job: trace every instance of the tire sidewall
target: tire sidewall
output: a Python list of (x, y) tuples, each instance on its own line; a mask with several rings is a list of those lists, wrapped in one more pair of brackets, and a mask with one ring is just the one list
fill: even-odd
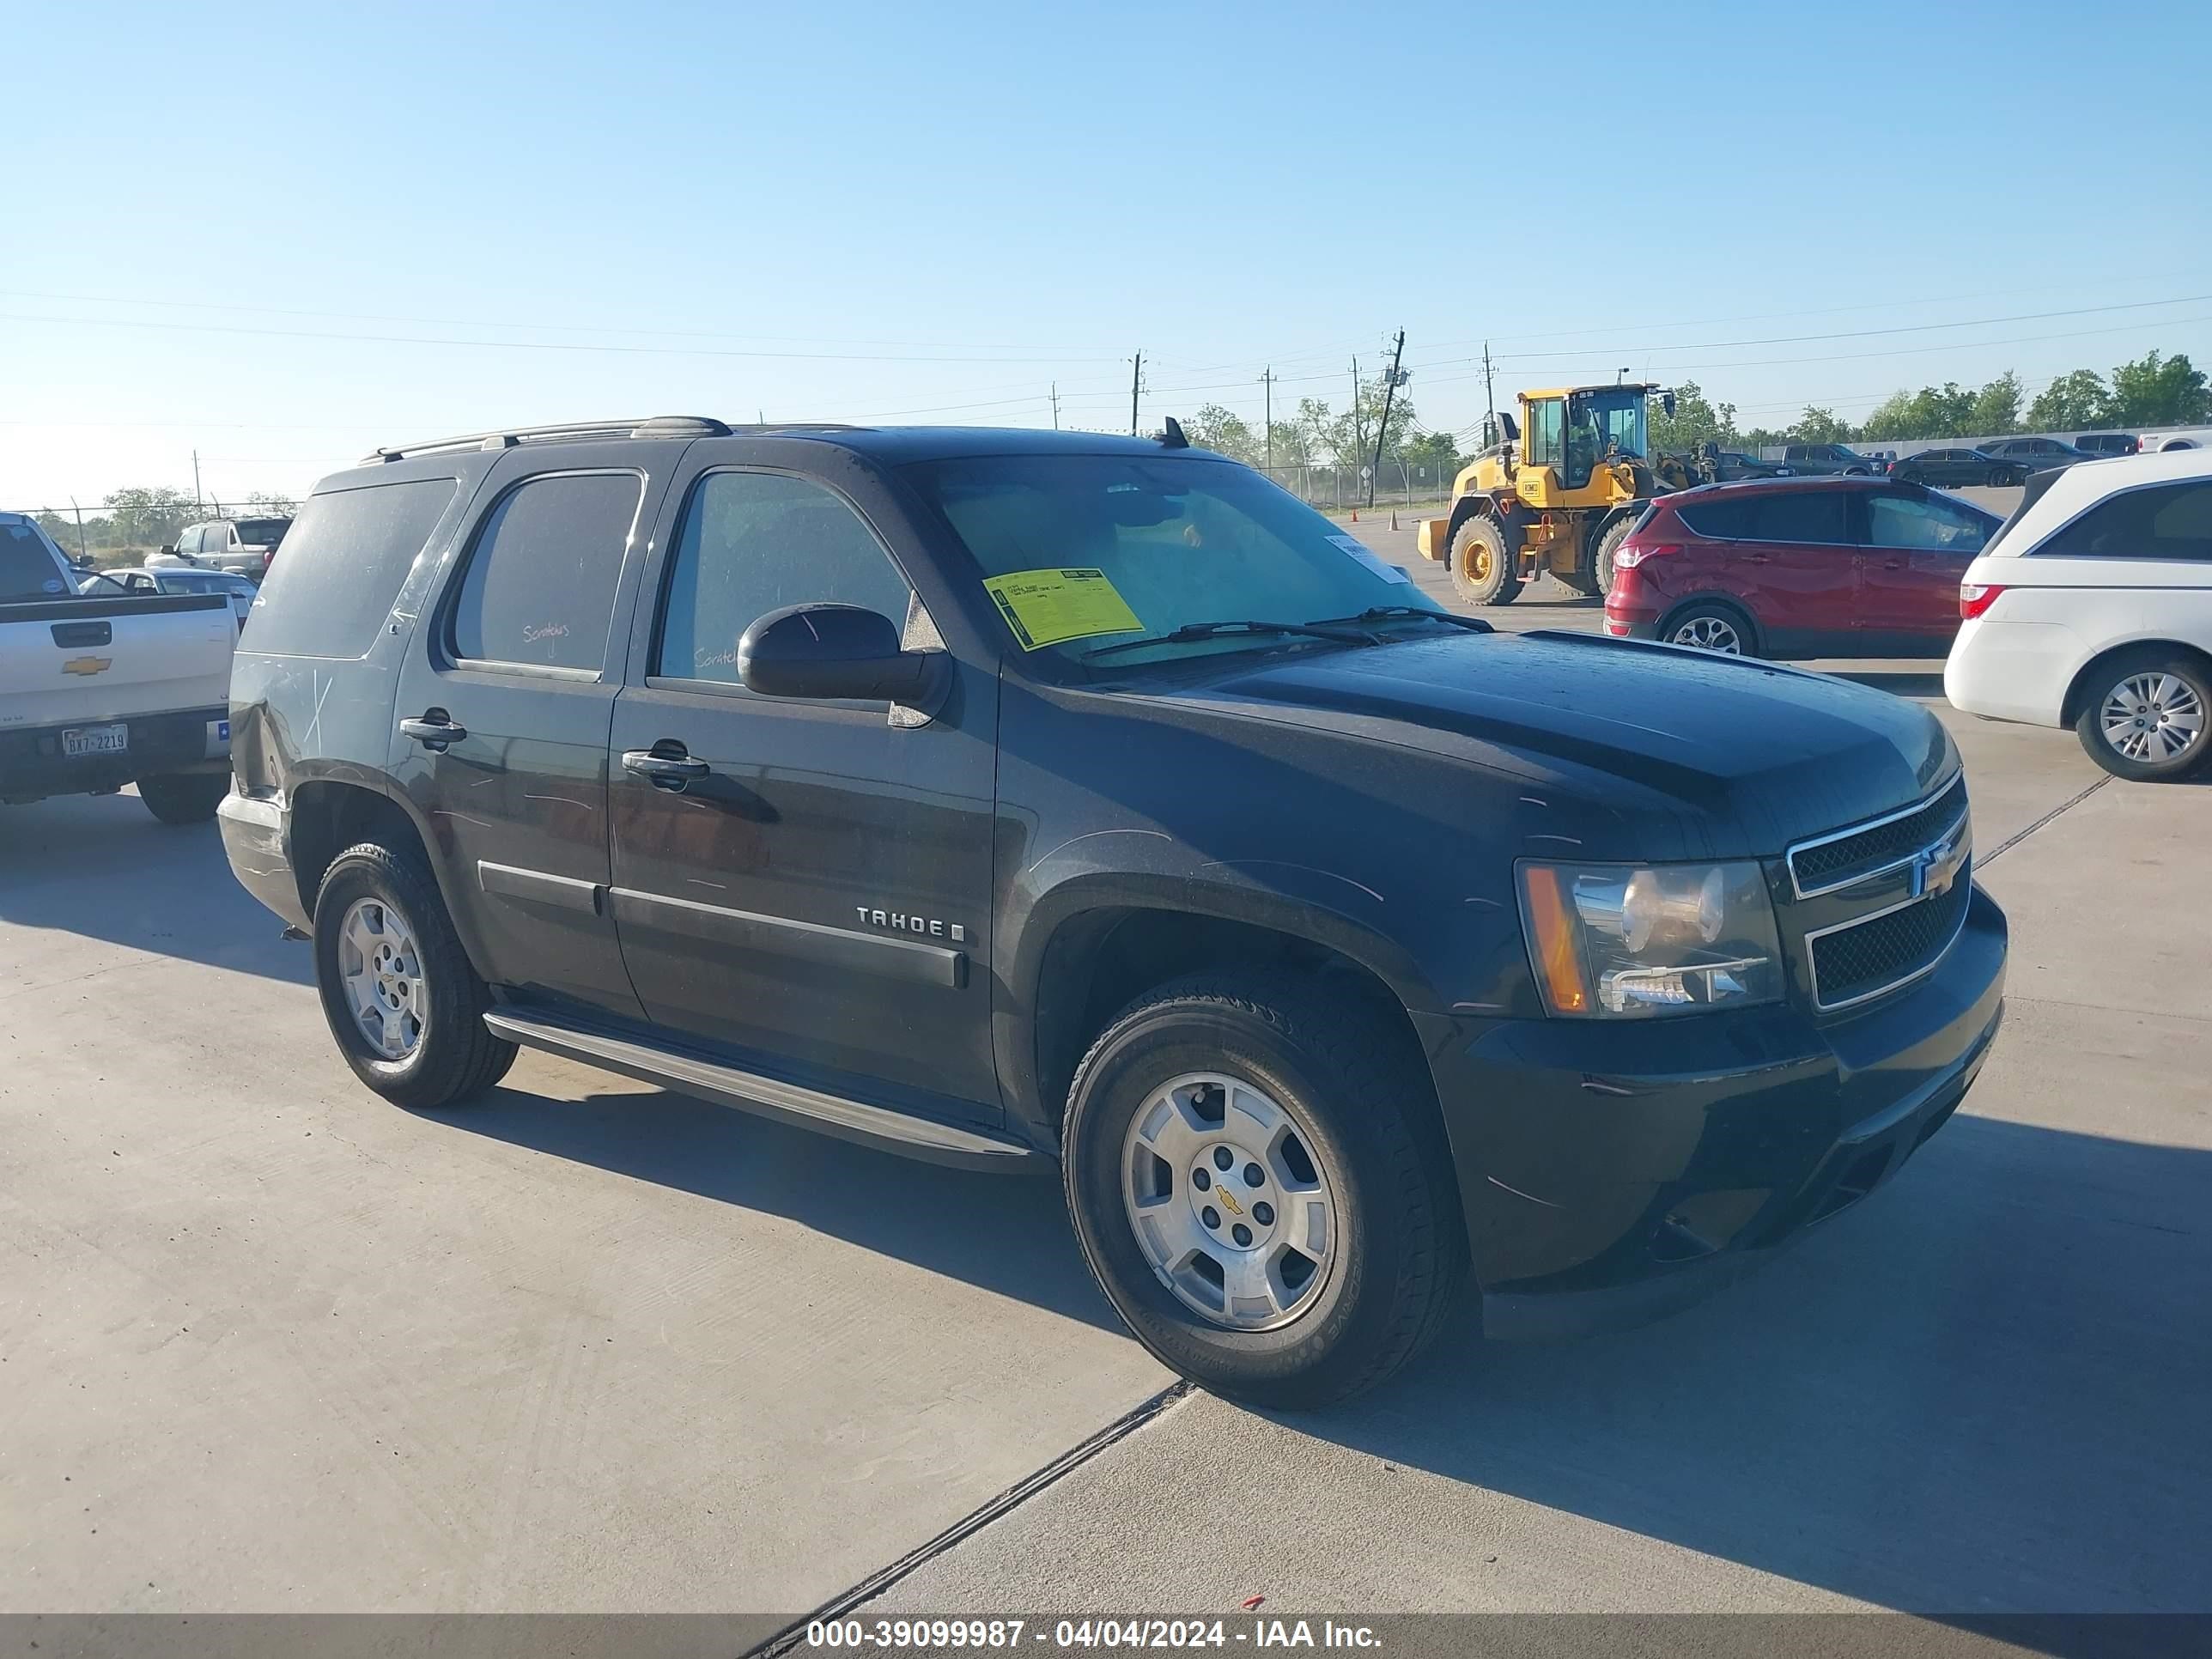
[(2179, 781), (2201, 771), (2212, 756), (2212, 735), (2200, 734), (2192, 748), (2174, 760), (2160, 763), (2140, 762), (2120, 753), (2104, 734), (2101, 715), (2105, 702), (2124, 681), (2144, 673), (2161, 672), (2183, 679), (2196, 690), (2203, 708), (2212, 713), (2212, 675), (2199, 665), (2153, 653), (2115, 659), (2096, 678), (2083, 701), (2076, 722), (2076, 732), (2089, 757), (2108, 772), (2124, 781), (2148, 782)]
[[(1122, 1024), (1087, 1059), (1078, 1078), (1064, 1133), (1065, 1171), (1073, 1224), (1109, 1299), (1144, 1346), (1172, 1368), (1231, 1393), (1301, 1379), (1329, 1353), (1363, 1358), (1360, 1349), (1382, 1340), (1402, 1243), (1388, 1224), (1391, 1208), (1381, 1159), (1368, 1157), (1356, 1135), (1347, 1135), (1325, 1105), (1332, 1089), (1324, 1070), (1249, 1012), (1218, 1004), (1170, 1001), (1142, 1011)], [(1212, 1325), (1178, 1299), (1156, 1275), (1127, 1219), (1121, 1164), (1129, 1123), (1161, 1083), (1190, 1073), (1226, 1073), (1267, 1093), (1294, 1111), (1310, 1149), (1325, 1172), (1335, 1209), (1338, 1248), (1316, 1302), (1288, 1325), (1269, 1331), (1232, 1331)]]

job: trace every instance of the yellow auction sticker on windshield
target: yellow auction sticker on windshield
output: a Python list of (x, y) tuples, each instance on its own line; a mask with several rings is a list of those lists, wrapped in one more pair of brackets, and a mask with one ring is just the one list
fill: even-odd
[(1080, 568), (1029, 570), (986, 579), (984, 585), (1024, 649), (1032, 651), (1066, 641), (1117, 633), (1141, 631), (1143, 625), (1100, 568)]

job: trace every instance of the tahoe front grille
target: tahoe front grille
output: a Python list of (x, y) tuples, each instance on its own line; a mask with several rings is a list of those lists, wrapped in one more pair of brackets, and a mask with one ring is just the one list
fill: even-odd
[(1928, 801), (1887, 817), (1799, 844), (1790, 851), (1789, 864), (1796, 896), (1802, 899), (1836, 891), (1910, 862), (1921, 850), (1941, 841), (1966, 816), (1967, 802), (1962, 774)]
[(1898, 907), (1808, 937), (1815, 1005), (1826, 1011), (1867, 999), (1930, 969), (1948, 950), (1963, 924), (1971, 891), (1970, 873), (1964, 869), (1943, 892), (1906, 901)]

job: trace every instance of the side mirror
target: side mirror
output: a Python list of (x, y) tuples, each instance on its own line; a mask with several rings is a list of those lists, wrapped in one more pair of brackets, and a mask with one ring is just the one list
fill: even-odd
[(1672, 390), (1662, 394), (1662, 406), (1665, 415), (1671, 417), (1675, 414), (1677, 406), (1675, 396)]
[(737, 645), (738, 679), (751, 691), (777, 697), (881, 701), (926, 708), (940, 698), (950, 680), (950, 665), (944, 653), (902, 651), (898, 629), (883, 615), (852, 605), (817, 603), (786, 607), (762, 617), (748, 627)]
[(1521, 434), (1518, 426), (1513, 416), (1506, 411), (1499, 411), (1498, 418), (1507, 441), (1517, 441)]
[(160, 554), (167, 556), (175, 556), (177, 550), (174, 544), (163, 544), (156, 550)]

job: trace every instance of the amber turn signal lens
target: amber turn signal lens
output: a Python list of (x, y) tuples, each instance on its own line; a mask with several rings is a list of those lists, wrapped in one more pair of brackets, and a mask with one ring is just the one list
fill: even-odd
[(1565, 876), (1556, 867), (1531, 864), (1520, 866), (1524, 902), (1539, 977), (1553, 1012), (1562, 1014), (1589, 1012), (1590, 994), (1563, 884)]

